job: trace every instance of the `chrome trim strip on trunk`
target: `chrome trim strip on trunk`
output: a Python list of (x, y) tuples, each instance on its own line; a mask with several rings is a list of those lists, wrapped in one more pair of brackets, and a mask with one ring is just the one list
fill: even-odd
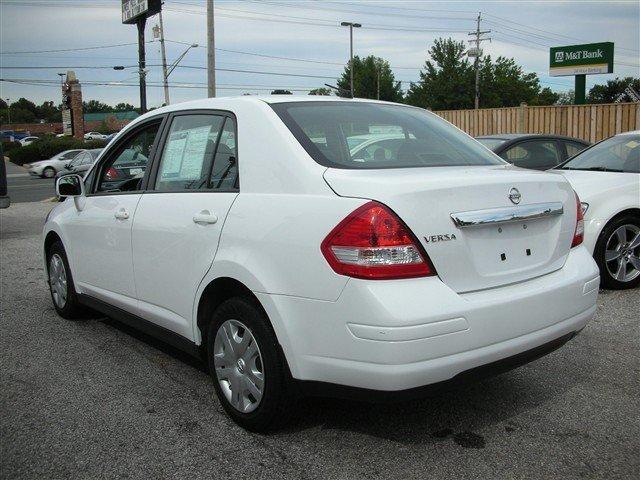
[(546, 203), (480, 210), (454, 213), (450, 214), (455, 225), (459, 228), (468, 228), (481, 226), (491, 224), (498, 224), (523, 221), (560, 215), (563, 214), (563, 204), (559, 202)]

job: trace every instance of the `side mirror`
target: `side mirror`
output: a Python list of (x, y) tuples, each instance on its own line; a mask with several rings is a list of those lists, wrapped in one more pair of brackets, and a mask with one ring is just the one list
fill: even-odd
[(84, 184), (83, 180), (81, 176), (76, 174), (72, 174), (59, 177), (56, 181), (56, 192), (59, 197), (76, 197), (84, 195)]

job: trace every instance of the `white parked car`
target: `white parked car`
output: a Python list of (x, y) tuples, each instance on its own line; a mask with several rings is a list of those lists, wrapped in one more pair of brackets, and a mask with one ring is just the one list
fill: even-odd
[(102, 134), (98, 132), (88, 132), (84, 134), (84, 139), (87, 140), (102, 140), (106, 139), (107, 135)]
[(19, 141), (22, 146), (26, 146), (40, 139), (38, 138), (40, 137), (32, 136), (28, 136), (19, 140)]
[(32, 163), (26, 166), (30, 175), (45, 178), (53, 178), (59, 172), (64, 170), (66, 165), (67, 165), (83, 150), (79, 149), (72, 150), (66, 150), (54, 156), (47, 160), (44, 160)]
[[(580, 332), (595, 313), (599, 281), (598, 267), (582, 244), (582, 218), (576, 195), (563, 176), (513, 167), (447, 122), (422, 109), (383, 102), (274, 96), (209, 99), (163, 107), (134, 120), (103, 152), (84, 180), (75, 174), (57, 180), (58, 195), (68, 198), (52, 210), (44, 227), (44, 250), (51, 294), (56, 311), (65, 318), (77, 317), (85, 305), (134, 325), (208, 361), (220, 403), (236, 422), (252, 431), (272, 428), (286, 417), (293, 393), (380, 396), (398, 399), (422, 393), (424, 387), (514, 367), (552, 351)], [(349, 152), (349, 136), (392, 129), (405, 131), (404, 144), (383, 156), (372, 155), (354, 161)]]
[(640, 131), (619, 134), (609, 138), (581, 152), (559, 167), (559, 171), (567, 178), (579, 195), (583, 203), (585, 230), (585, 246), (593, 255), (600, 269), (601, 280), (604, 287), (616, 289), (634, 288), (640, 284)]

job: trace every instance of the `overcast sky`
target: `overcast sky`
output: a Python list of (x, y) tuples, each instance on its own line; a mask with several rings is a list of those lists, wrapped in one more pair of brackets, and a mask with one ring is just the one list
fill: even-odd
[[(615, 75), (588, 75), (586, 87), (619, 76), (640, 76), (640, 2), (535, 1), (447, 2), (428, 1), (216, 0), (216, 47), (218, 96), (246, 93), (267, 93), (273, 88), (288, 88), (299, 94), (328, 82), (334, 84), (349, 54), (348, 28), (338, 26), (341, 21), (359, 22), (364, 26), (355, 32), (355, 53), (362, 56), (373, 54), (389, 60), (397, 80), (403, 80), (403, 89), (416, 80), (433, 40), (441, 36), (467, 41), (467, 32), (475, 29), (475, 16), (482, 11), (482, 30), (491, 30), (492, 42), (483, 44), (485, 54), (513, 57), (526, 71), (537, 72), (543, 85), (561, 92), (573, 87), (573, 77), (548, 77), (548, 46), (607, 41), (615, 42)], [(133, 66), (137, 63), (136, 27), (121, 24), (121, 2), (113, 0), (0, 0), (0, 78), (23, 81), (58, 81), (57, 73), (73, 68), (83, 85), (83, 97), (112, 104), (127, 102), (138, 105), (137, 73), (133, 67), (118, 72), (110, 68), (115, 65)], [(171, 64), (185, 49), (187, 44), (197, 43), (201, 46), (191, 50), (170, 77), (172, 102), (206, 97), (206, 70), (192, 67), (206, 67), (205, 3), (201, 0), (165, 0), (163, 13), (168, 59)], [(58, 85), (35, 85), (0, 82), (1, 97), (13, 101), (23, 96), (39, 103), (45, 100), (61, 101)], [(160, 45), (155, 42), (147, 45), (148, 81), (158, 85), (162, 80)], [(148, 89), (149, 106), (159, 106), (163, 101), (163, 89), (151, 85)], [(147, 39), (152, 40), (157, 17), (151, 17), (146, 26)], [(51, 51), (128, 43), (124, 46), (76, 51)], [(232, 72), (227, 70), (246, 70), (270, 74)], [(109, 82), (113, 85), (91, 85), (86, 82)], [(178, 88), (179, 84), (198, 88)], [(133, 85), (119, 87), (116, 82)]]

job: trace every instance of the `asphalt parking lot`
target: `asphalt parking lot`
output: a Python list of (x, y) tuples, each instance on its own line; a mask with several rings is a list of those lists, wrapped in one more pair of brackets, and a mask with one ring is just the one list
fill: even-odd
[(0, 212), (1, 318), (1, 478), (277, 478), (281, 479), (442, 478), (638, 478), (640, 466), (640, 291), (601, 292), (597, 316), (578, 337), (561, 349), (529, 365), (490, 380), (414, 402), (391, 405), (374, 405), (318, 399), (300, 401), (298, 420), (286, 430), (268, 436), (246, 433), (225, 417), (204, 367), (187, 356), (103, 317), (71, 323), (55, 315), (44, 280), (41, 253), (40, 230), (51, 203), (20, 203)]

